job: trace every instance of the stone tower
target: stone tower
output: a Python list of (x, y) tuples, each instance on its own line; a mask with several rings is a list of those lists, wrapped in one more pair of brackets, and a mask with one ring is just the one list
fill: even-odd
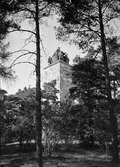
[(43, 76), (43, 82), (45, 83), (53, 81), (51, 80), (56, 80), (56, 87), (59, 91), (58, 96), (58, 98), (61, 102), (65, 100), (69, 95), (69, 90), (72, 85), (71, 71), (71, 67), (69, 63), (69, 59), (67, 55), (67, 54), (60, 50), (60, 48), (58, 48), (54, 54), (53, 55), (53, 56), (48, 58), (48, 65), (45, 69), (44, 67)]

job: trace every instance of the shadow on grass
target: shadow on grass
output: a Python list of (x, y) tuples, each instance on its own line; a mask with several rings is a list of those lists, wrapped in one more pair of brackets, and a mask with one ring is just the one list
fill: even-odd
[[(64, 154), (60, 155), (57, 156), (57, 153), (56, 156), (47, 157), (44, 157), (43, 159), (44, 163), (44, 167), (120, 167), (120, 164), (113, 164), (109, 162), (105, 161), (97, 160), (91, 159), (93, 160), (88, 160), (86, 156), (86, 159), (75, 158), (73, 154), (72, 153), (70, 157), (65, 158)], [(17, 154), (2, 156), (0, 159), (2, 163), (0, 163), (0, 167), (38, 167), (37, 164), (37, 159), (35, 157), (35, 153), (25, 153), (27, 154), (22, 153), (21, 154)]]
[[(120, 167), (120, 164), (113, 164), (108, 160), (106, 160), (102, 153), (99, 153), (94, 150), (87, 150), (81, 149), (76, 145), (77, 146), (70, 147), (67, 149), (68, 147), (65, 148), (65, 146), (61, 147), (56, 153), (55, 151), (51, 157), (44, 157), (43, 159), (44, 163), (44, 167)], [(34, 145), (28, 146), (30, 147), (26, 146), (22, 147), (24, 148), (23, 150), (19, 150), (19, 146), (15, 145), (17, 146), (10, 147), (12, 146), (7, 146), (0, 157), (0, 167), (38, 167), (37, 164), (37, 160), (35, 154), (35, 149)]]
[(0, 167), (20, 167), (24, 164), (28, 162), (29, 164), (29, 161), (33, 160), (36, 161), (34, 154), (35, 153), (18, 153), (14, 154), (10, 154), (2, 155), (0, 157)]
[(15, 144), (5, 145), (3, 146), (1, 151), (1, 155), (8, 154), (10, 154), (21, 153), (19, 152), (24, 153), (31, 152), (35, 151), (36, 147), (34, 143), (30, 143), (32, 144), (23, 144), (21, 148), (19, 144)]

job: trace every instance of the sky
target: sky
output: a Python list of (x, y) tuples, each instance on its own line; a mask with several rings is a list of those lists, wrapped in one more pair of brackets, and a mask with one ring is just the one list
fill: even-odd
[[(49, 17), (49, 19), (43, 21), (40, 25), (40, 33), (42, 41), (41, 52), (42, 57), (41, 60), (42, 71), (48, 64), (47, 63), (48, 57), (53, 55), (53, 54), (59, 46), (63, 52), (64, 51), (67, 53), (71, 64), (73, 59), (76, 55), (84, 56), (81, 49), (79, 49), (73, 45), (68, 44), (67, 42), (59, 41), (56, 38), (56, 36), (55, 27), (60, 25), (57, 21), (58, 19), (57, 17), (53, 15)], [(14, 72), (15, 70), (15, 75), (16, 79), (12, 81), (5, 81), (1, 80), (0, 83), (0, 87), (8, 92), (8, 94), (12, 94), (17, 93), (18, 89), (22, 89), (26, 86), (27, 87), (35, 87), (35, 71), (34, 66), (27, 63), (23, 63), (25, 64), (19, 64), (13, 67)], [(13, 32), (15, 33), (10, 33), (6, 39), (6, 43), (9, 42), (9, 46), (8, 51), (10, 52), (14, 52), (18, 50), (25, 49), (32, 51), (34, 51), (35, 50), (34, 45), (35, 47), (34, 42), (29, 43), (26, 39), (29, 37), (28, 34), (21, 32)], [(112, 24), (111, 22), (112, 28), (110, 29), (114, 29), (114, 35), (120, 36), (120, 29), (119, 31), (120, 23), (120, 19), (119, 21), (115, 19), (114, 20)], [(28, 23), (29, 22), (22, 21), (21, 23), (21, 27), (25, 29), (30, 29), (30, 31), (32, 26), (33, 28), (33, 24), (32, 22)], [(26, 61), (30, 61), (34, 62), (35, 61), (35, 57), (30, 55), (29, 56), (25, 56), (21, 58), (20, 58), (18, 62)], [(15, 59), (15, 58), (21, 55), (21, 52), (17, 53), (12, 54), (10, 59), (9, 66)], [(22, 20), (16, 20), (19, 22)], [(44, 51), (43, 49), (42, 45), (43, 47), (44, 45)]]
[[(43, 72), (44, 67), (47, 66), (47, 61), (48, 57), (53, 55), (53, 54), (59, 46), (62, 49), (60, 50), (67, 52), (70, 59), (70, 63), (71, 63), (73, 58), (78, 54), (80, 55), (81, 54), (81, 50), (80, 50), (73, 45), (70, 45), (66, 42), (56, 40), (56, 36), (54, 27), (58, 25), (57, 20), (57, 18), (53, 16), (52, 15), (49, 19), (42, 24), (41, 23), (40, 30), (41, 36), (43, 47), (44, 45), (44, 51), (42, 45), (41, 47), (41, 53), (42, 57), (41, 62), (42, 70)], [(21, 64), (17, 64), (17, 65), (13, 67), (14, 72), (15, 70), (15, 75), (16, 79), (12, 81), (1, 81), (1, 88), (7, 90), (8, 94), (13, 94), (17, 92), (19, 90), (17, 89), (22, 89), (26, 86), (27, 87), (34, 87), (35, 85), (35, 73), (34, 66), (31, 65), (26, 63), (22, 64), (21, 62)], [(13, 52), (14, 52), (21, 49), (25, 49), (29, 50), (34, 51), (34, 44), (33, 42), (28, 44), (26, 43), (29, 42), (24, 39), (28, 38), (28, 34), (21, 32), (13, 32), (15, 33), (10, 33), (6, 39), (6, 42), (9, 42), (9, 46), (8, 51)], [(30, 56), (25, 56), (22, 58), (20, 58), (18, 62), (26, 61), (30, 61), (34, 62), (35, 60), (34, 56), (32, 56), (28, 55)], [(10, 64), (13, 62), (16, 57), (21, 55), (21, 52), (18, 52), (11, 55)], [(22, 22), (21, 24), (24, 29), (30, 29), (32, 25), (32, 23), (29, 24), (25, 22)]]

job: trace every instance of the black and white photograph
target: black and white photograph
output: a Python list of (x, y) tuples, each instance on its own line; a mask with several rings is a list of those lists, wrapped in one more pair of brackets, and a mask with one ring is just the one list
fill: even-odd
[(0, 0), (0, 167), (120, 167), (120, 73), (120, 0)]

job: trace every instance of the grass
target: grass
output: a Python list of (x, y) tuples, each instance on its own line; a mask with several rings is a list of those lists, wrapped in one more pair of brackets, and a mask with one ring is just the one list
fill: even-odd
[[(76, 147), (72, 146), (68, 148), (64, 149), (64, 145), (61, 150), (60, 148), (58, 151), (53, 153), (51, 157), (44, 157), (43, 159), (44, 167), (120, 167), (120, 164), (112, 164), (110, 161), (110, 156), (106, 156), (106, 154), (102, 152), (95, 150), (88, 150), (82, 149), (77, 146)], [(5, 148), (2, 155), (0, 157), (0, 167), (38, 167), (37, 162), (36, 155), (35, 157), (35, 152), (32, 151), (32, 148), (34, 148), (34, 146), (28, 149), (26, 146), (26, 153), (25, 150), (25, 146), (22, 152), (18, 149), (18, 146), (10, 146), (6, 148)], [(8, 152), (6, 151), (7, 149), (8, 151)]]

